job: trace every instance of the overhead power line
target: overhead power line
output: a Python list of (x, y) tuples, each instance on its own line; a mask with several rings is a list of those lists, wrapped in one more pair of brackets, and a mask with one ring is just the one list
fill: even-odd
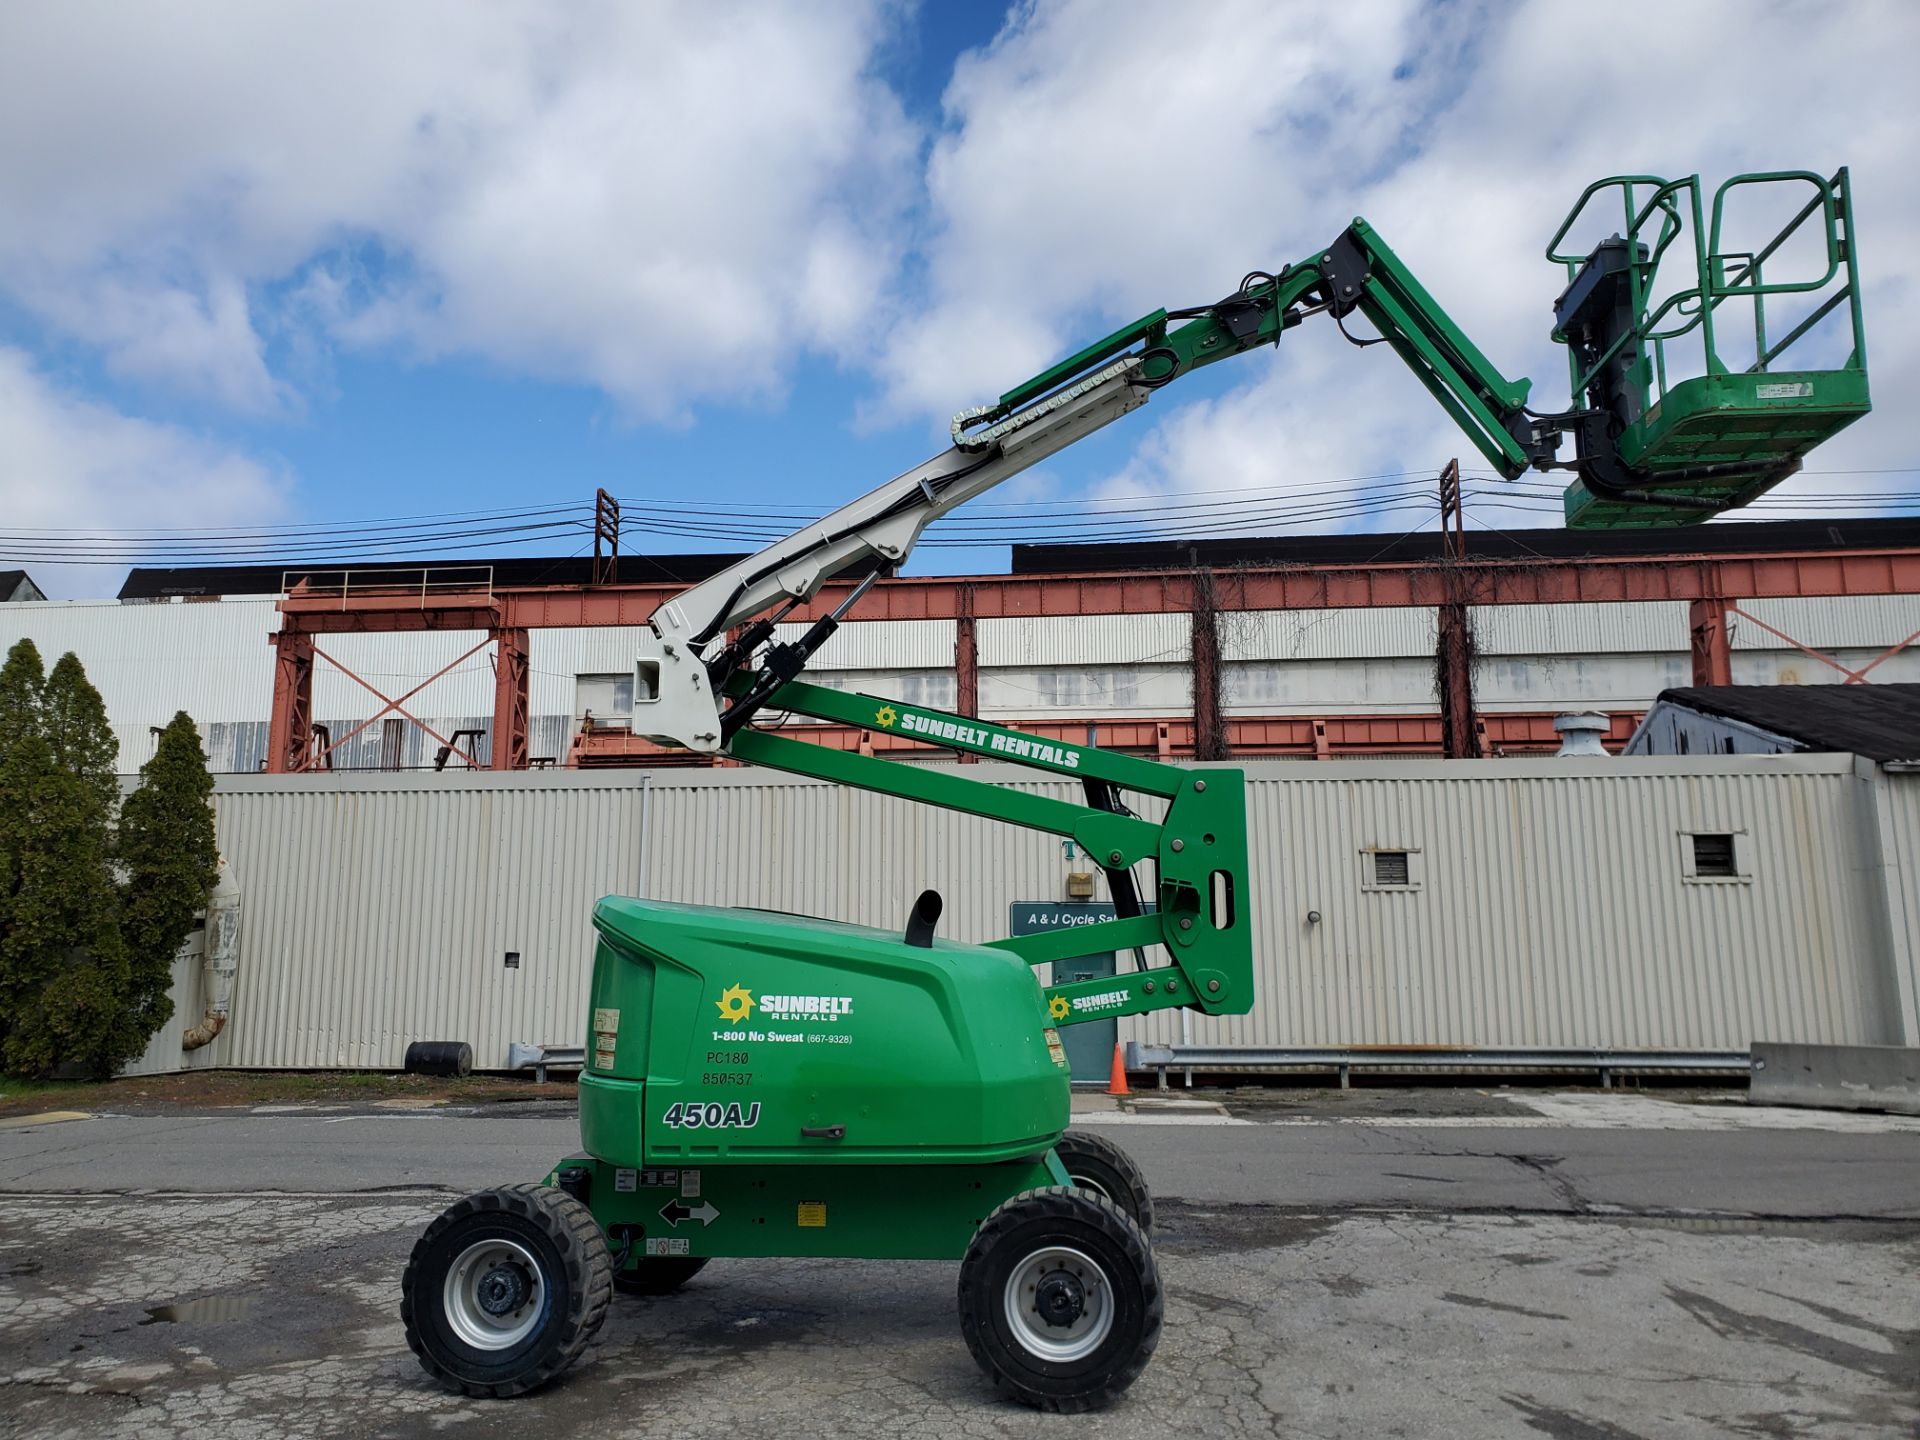
[[(592, 506), (578, 503), (273, 525), (110, 529), (11, 527), (0, 531), (0, 559), (55, 564), (251, 565), (316, 566), (519, 549), (592, 533)], [(1227, 488), (1075, 498), (1067, 515), (1056, 501), (1034, 500), (975, 505), (930, 527), (921, 544), (946, 549), (987, 548), (1021, 543), (1089, 541), (1132, 542), (1270, 533), (1276, 530), (1419, 515), (1416, 529), (1438, 507), (1431, 470), (1383, 473), (1252, 489)], [(761, 502), (706, 502), (622, 496), (624, 529), (672, 544), (758, 548), (797, 529), (818, 513), (813, 507)], [(1463, 496), (1473, 509), (1546, 516), (1560, 513), (1563, 493), (1554, 479), (1530, 475), (1511, 481), (1489, 470), (1466, 470)], [(1747, 507), (1755, 512), (1853, 516), (1920, 507), (1920, 489), (1850, 489), (1819, 494), (1769, 495)], [(1920, 474), (1918, 469), (1803, 471), (1808, 476)]]

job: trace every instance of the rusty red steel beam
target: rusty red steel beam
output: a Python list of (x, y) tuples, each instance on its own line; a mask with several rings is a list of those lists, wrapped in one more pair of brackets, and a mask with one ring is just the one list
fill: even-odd
[(1920, 631), (1916, 631), (1895, 644), (1886, 649), (1856, 672), (1852, 673), (1847, 683), (1867, 683), (1865, 677), (1872, 670), (1920, 641)]
[[(1853, 551), (1587, 558), (1562, 560), (1484, 559), (1449, 567), (1430, 563), (1312, 564), (1217, 571), (1218, 606), (1233, 610), (1438, 606), (1451, 600), (1469, 604), (1537, 604), (1920, 594), (1920, 548)], [(369, 631), (577, 628), (644, 624), (658, 604), (686, 588), (676, 583), (598, 586), (509, 587), (488, 591), (434, 593), (409, 603), (402, 595), (290, 595), (279, 604), (284, 629), (314, 634)], [(847, 617), (852, 620), (957, 619), (970, 611), (977, 619), (1191, 611), (1194, 579), (1187, 573), (1105, 572), (1070, 575), (1007, 575), (895, 578), (873, 586)], [(845, 594), (837, 583), (788, 618), (815, 619)]]
[[(1228, 743), (1235, 758), (1372, 755), (1441, 756), (1444, 747), (1443, 722), (1438, 713), (1311, 716), (1227, 716)], [(1101, 748), (1143, 754), (1157, 754), (1164, 728), (1169, 754), (1188, 758), (1194, 753), (1197, 731), (1191, 716), (1101, 721), (1094, 726), (1085, 720), (1022, 720), (1011, 727), (1038, 738), (1087, 743), (1090, 729)], [(619, 732), (597, 730), (579, 737), (579, 763), (588, 766), (641, 765), (685, 766), (711, 764), (710, 759)], [(948, 752), (891, 732), (821, 724), (797, 724), (781, 728), (785, 734), (839, 750), (864, 750), (886, 757), (952, 758)], [(1481, 718), (1490, 748), (1545, 753), (1557, 751), (1563, 737), (1552, 727), (1557, 712), (1482, 712)], [(1625, 744), (1643, 716), (1639, 711), (1613, 712), (1605, 743), (1616, 749)]]
[(382, 707), (372, 716), (356, 724), (299, 769), (326, 762), (333, 752), (392, 712), (418, 727), (451, 752), (460, 755), (472, 768), (479, 768), (477, 760), (441, 734), (425, 721), (405, 708), (406, 702), (491, 642), (491, 636), (464, 652), (397, 698), (389, 697), (334, 657), (315, 648), (313, 653), (383, 702)]

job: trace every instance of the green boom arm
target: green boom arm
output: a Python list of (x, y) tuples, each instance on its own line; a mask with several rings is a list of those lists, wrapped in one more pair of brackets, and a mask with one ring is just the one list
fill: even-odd
[[(1547, 258), (1566, 267), (1570, 283), (1555, 305), (1555, 338), (1570, 348), (1575, 405), (1552, 415), (1528, 408), (1530, 381), (1508, 379), (1482, 354), (1372, 228), (1357, 218), (1331, 245), (1274, 274), (1255, 272), (1218, 303), (1181, 311), (1156, 310), (953, 422), (954, 448), (661, 605), (642, 640), (636, 680), (637, 729), (664, 741), (1072, 837), (1106, 870), (1117, 913), (1110, 923), (994, 942), (1036, 964), (1132, 947), (1143, 956), (1135, 974), (1049, 990), (1050, 1013), (1062, 1023), (1176, 1006), (1242, 1014), (1253, 1000), (1243, 783), (1237, 770), (1193, 771), (1026, 735), (972, 719), (796, 683), (795, 678), (863, 592), (872, 575), (796, 641), (768, 646), (777, 620), (834, 576), (863, 561), (897, 567), (930, 522), (1131, 410), (1186, 372), (1279, 340), (1311, 315), (1327, 313), (1342, 330), (1356, 312), (1378, 334), (1349, 341), (1391, 346), (1495, 469), (1512, 479), (1530, 467), (1578, 472), (1567, 498), (1570, 525), (1691, 524), (1758, 495), (1798, 468), (1803, 453), (1868, 410), (1848, 175), (1790, 171), (1734, 177), (1715, 194), (1707, 229), (1698, 178), (1614, 177), (1589, 188), (1553, 238)], [(988, 785), (947, 772), (833, 750), (751, 728), (766, 706), (859, 727), (896, 729), (919, 740), (1075, 777), (1085, 787), (1085, 806)], [(1804, 187), (1810, 198), (1779, 235), (1743, 252), (1722, 241), (1723, 203), (1734, 188), (1764, 184)], [(1838, 370), (1780, 369), (1781, 354), (1836, 312), (1851, 321), (1852, 350)], [(1714, 314), (1729, 300), (1753, 308), (1756, 360), (1742, 371), (1726, 363), (1714, 338)], [(1621, 199), (1625, 231), (1584, 254), (1557, 248), (1594, 197)], [(1802, 224), (1824, 228), (1825, 272), (1785, 279), (1763, 272)], [(1690, 227), (1697, 282), (1656, 302), (1656, 272)], [(1669, 343), (1697, 333), (1704, 341), (1705, 375), (1669, 381)], [(1763, 301), (1786, 295), (1812, 307), (1784, 338), (1770, 339)], [(1154, 911), (1148, 912), (1132, 878), (1140, 861), (1155, 865)], [(1129, 790), (1166, 807), (1158, 822), (1139, 818), (1121, 800)], [(1172, 963), (1148, 968), (1145, 946), (1164, 946)], [(1572, 460), (1556, 458), (1566, 434), (1575, 440)]]
[[(1111, 951), (1134, 950), (1142, 962), (1131, 974), (1049, 987), (1046, 994), (1051, 1019), (1058, 1025), (1184, 1006), (1212, 1014), (1245, 1014), (1254, 1000), (1243, 774), (1236, 769), (1190, 769), (1029, 735), (970, 718), (795, 682), (780, 689), (773, 702), (783, 710), (866, 729), (882, 729), (953, 750), (1011, 762), (1081, 782), (1089, 802), (1086, 806), (966, 778), (954, 769), (916, 765), (833, 749), (752, 728), (738, 732), (728, 748), (739, 759), (1074, 839), (1107, 873), (1117, 918), (1092, 925), (991, 942), (1035, 965)], [(1117, 800), (1123, 790), (1165, 805), (1157, 822), (1126, 812)], [(1143, 861), (1155, 868), (1154, 909), (1146, 912), (1133, 883), (1134, 867)], [(1143, 952), (1150, 946), (1164, 946), (1170, 963), (1148, 966)]]
[(1199, 367), (1263, 346), (1278, 344), (1284, 333), (1322, 311), (1339, 321), (1357, 310), (1415, 373), (1491, 464), (1510, 478), (1526, 470), (1542, 443), (1525, 408), (1531, 382), (1505, 378), (1467, 337), (1364, 219), (1357, 219), (1331, 246), (1275, 274), (1250, 273), (1239, 291), (1213, 305), (1180, 312), (1154, 311), (1003, 395), (995, 405), (969, 412), (956, 421), (957, 441), (996, 438), (996, 429), (1047, 395), (1068, 387), (1126, 351), (1138, 354), (1140, 365), (1134, 382), (1156, 389)]

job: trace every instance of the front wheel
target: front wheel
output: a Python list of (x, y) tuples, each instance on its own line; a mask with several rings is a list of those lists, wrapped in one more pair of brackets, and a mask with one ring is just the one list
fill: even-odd
[(612, 1266), (604, 1235), (589, 1209), (562, 1190), (540, 1185), (515, 1185), (474, 1194), (455, 1203), (430, 1225), (415, 1245), (403, 1278), (401, 1313), (408, 1341), (426, 1371), (447, 1389), (474, 1397), (509, 1397), (534, 1389), (557, 1377), (579, 1357), (604, 1320), (612, 1295)]
[(1023, 1192), (1004, 1203), (982, 1222), (961, 1264), (959, 1307), (963, 1335), (976, 1360), (1001, 1393), (1034, 1407), (1059, 1412), (1084, 1412), (1108, 1406), (1140, 1375), (1157, 1345), (1162, 1326), (1163, 1297), (1149, 1241), (1132, 1219), (1107, 1200), (1075, 1187), (1050, 1187)]
[(1143, 1233), (1151, 1235), (1153, 1224), (1153, 1200), (1143, 1172), (1125, 1151), (1102, 1136), (1083, 1129), (1067, 1129), (1054, 1149), (1076, 1187), (1091, 1191), (1107, 1199), (1134, 1220)]

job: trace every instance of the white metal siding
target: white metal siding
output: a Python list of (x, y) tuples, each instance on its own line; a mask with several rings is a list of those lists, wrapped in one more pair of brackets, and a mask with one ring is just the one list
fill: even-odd
[(32, 638), (49, 668), (62, 653), (75, 652), (104, 700), (120, 750), (120, 768), (131, 772), (152, 755), (151, 726), (162, 726), (183, 708), (201, 722), (243, 716), (265, 720), (271, 705), (273, 655), (268, 635), (278, 626), (272, 600), (238, 600), (187, 604), (122, 604), (118, 602), (54, 602), (0, 606), (0, 655), (21, 638)]
[(982, 667), (1072, 667), (1092, 665), (1135, 665), (1158, 662), (1187, 663), (1191, 642), (1191, 618), (1182, 613), (1148, 613), (1144, 614), (1092, 616), (1042, 616), (983, 619), (977, 622), (979, 662)]
[[(923, 668), (952, 668), (955, 662), (956, 623), (949, 619), (848, 622), (839, 628), (809, 662), (810, 669), (883, 671)], [(810, 622), (776, 626), (776, 639), (782, 643), (792, 643), (812, 627)]]
[[(278, 617), (269, 598), (196, 603), (43, 602), (0, 607), (0, 650), (29, 634), (51, 662), (67, 649), (78, 653), (107, 704), (124, 771), (133, 771), (152, 753), (151, 731), (183, 708), (198, 721), (217, 768), (247, 772), (264, 760)], [(1431, 712), (1433, 610), (1220, 611), (1228, 709), (1242, 713)], [(1656, 603), (1475, 607), (1478, 702), (1485, 710), (1639, 707), (1690, 676), (1685, 605)], [(979, 622), (982, 714), (1000, 719), (1187, 714), (1190, 618), (1184, 614), (986, 618)], [(815, 660), (822, 680), (871, 689), (896, 684), (913, 704), (952, 705), (952, 620), (848, 623)], [(638, 627), (533, 631), (530, 694), (535, 754), (564, 755), (576, 704), (576, 676), (627, 672), (637, 649)], [(1745, 603), (1749, 611), (1856, 669), (1920, 628), (1920, 597), (1863, 596)], [(390, 696), (404, 693), (482, 638), (474, 631), (323, 636), (319, 648)], [(493, 660), (484, 647), (410, 700), (407, 707), (441, 732), (492, 724)], [(1844, 675), (1746, 620), (1733, 618), (1734, 678), (1743, 683), (1837, 683)], [(314, 715), (336, 739), (380, 707), (375, 697), (324, 659), (316, 667)], [(1919, 646), (1880, 665), (1875, 680), (1920, 680)], [(341, 764), (378, 764), (378, 726), (340, 756)], [(409, 728), (403, 763), (430, 763), (437, 742)]]
[(1891, 971), (1891, 998), (1900, 1013), (1902, 1034), (1895, 1043), (1920, 1047), (1920, 773), (1880, 774), (1869, 779), (1877, 798), (1876, 810), (1880, 843), (1880, 875), (1886, 895)]
[[(243, 891), (241, 966), (235, 984), (233, 1023), (203, 1053), (208, 1064), (250, 1067), (395, 1067), (413, 1039), (466, 1039), (484, 1068), (502, 1067), (509, 1040), (578, 1044), (591, 950), (590, 909), (600, 894), (634, 892), (640, 879), (642, 785), (638, 777), (597, 784), (589, 777), (547, 777), (538, 785), (501, 784), (490, 777), (359, 776), (224, 780), (217, 798), (219, 840)], [(198, 1016), (198, 989), (176, 1007)], [(509, 950), (522, 953), (518, 970), (503, 967)]]
[[(162, 726), (183, 708), (196, 719), (218, 763), (251, 770), (263, 756), (273, 683), (272, 635), (279, 627), (272, 599), (235, 599), (126, 605), (116, 601), (50, 602), (0, 608), (0, 654), (22, 636), (32, 638), (49, 666), (65, 651), (76, 652), (106, 704), (125, 773), (136, 770), (152, 753), (151, 727)], [(632, 667), (639, 631), (634, 627), (535, 630), (530, 637), (530, 702), (536, 725), (556, 731), (563, 751), (578, 674), (627, 672)], [(483, 638), (483, 631), (323, 636), (318, 648), (386, 694), (399, 697)], [(445, 734), (464, 725), (491, 726), (494, 676), (491, 647), (480, 650), (410, 700), (407, 707)], [(337, 737), (381, 708), (381, 702), (327, 659), (316, 660), (313, 715)], [(412, 731), (406, 763), (425, 763), (436, 743)], [(552, 735), (534, 746), (537, 753), (556, 753)], [(377, 754), (377, 726), (368, 741)]]
[(1423, 712), (1434, 709), (1434, 660), (1429, 656), (1351, 660), (1316, 658), (1233, 662), (1223, 666), (1223, 701), (1228, 713), (1338, 714)]
[[(1326, 609), (1279, 611), (1220, 611), (1217, 621), (1223, 656), (1230, 660), (1321, 660), (1354, 657), (1431, 656), (1435, 647), (1436, 619), (1432, 607), (1384, 607), (1375, 609)], [(1218, 599), (1222, 606), (1231, 602), (1230, 582)]]
[[(1920, 595), (1870, 595), (1866, 596), (1737, 600), (1739, 607), (1801, 643), (1824, 651), (1839, 647), (1872, 647), (1877, 651), (1897, 644), (1920, 632)], [(1734, 649), (1778, 649), (1788, 643), (1738, 615), (1729, 617), (1730, 643)]]
[[(1600, 761), (1401, 762), (1257, 783), (1250, 792), (1261, 978), (1253, 1016), (1191, 1020), (1196, 1043), (1284, 1045), (1469, 1044), (1737, 1047), (1778, 1034), (1831, 1043), (1884, 1043), (1891, 1019), (1875, 1003), (1884, 970), (1862, 886), (1847, 759), (1695, 762), (1684, 771)], [(1753, 882), (1689, 884), (1682, 878), (1681, 831), (1693, 828), (1739, 830)], [(1425, 876), (1417, 892), (1362, 890), (1358, 857), (1367, 845), (1419, 850)], [(1180, 1021), (1167, 1012), (1122, 1023), (1138, 1038), (1171, 1042)]]
[(1123, 665), (981, 669), (979, 680), (979, 710), (981, 717), (1007, 722), (1028, 718), (1078, 718), (1096, 722), (1106, 718), (1155, 717), (1184, 713), (1191, 707), (1191, 682), (1184, 665)]
[(1468, 607), (1477, 652), (1482, 655), (1561, 655), (1587, 653), (1650, 653), (1689, 649), (1689, 607), (1683, 602), (1587, 603)]
[[(1903, 1034), (1887, 948), (1888, 878), (1910, 968), (1920, 937), (1920, 782), (1904, 780), (1878, 871), (1863, 811), (1875, 789), (1855, 780), (1849, 756), (1714, 759), (1258, 764), (1248, 768), (1257, 984), (1250, 1016), (1191, 1020), (1196, 1042), (1242, 1045), (1381, 1043), (1742, 1047), (1755, 1038), (1886, 1044)], [(1087, 868), (1054, 837), (835, 786), (760, 771), (227, 778), (216, 793), (221, 844), (244, 890), (243, 944), (232, 1025), (196, 1063), (249, 1066), (397, 1066), (410, 1039), (468, 1039), (482, 1067), (501, 1066), (509, 1041), (574, 1043), (587, 993), (591, 903), (604, 892), (784, 909), (897, 928), (921, 888), (938, 888), (949, 902), (941, 932), (971, 942), (1004, 935), (1011, 901), (1059, 898), (1066, 870)], [(1680, 863), (1685, 830), (1737, 830), (1750, 882), (1687, 884)], [(1423, 886), (1410, 894), (1361, 888), (1359, 851), (1368, 844), (1418, 849)], [(199, 1015), (198, 976), (182, 976), (180, 1019), (148, 1052), (148, 1068), (179, 1068), (178, 1028)], [(1173, 1041), (1180, 1016), (1167, 1011), (1122, 1022), (1122, 1037)], [(1072, 783), (1020, 779), (1021, 788), (1073, 799)], [(1023, 771), (980, 765), (978, 778), (1011, 781)]]

